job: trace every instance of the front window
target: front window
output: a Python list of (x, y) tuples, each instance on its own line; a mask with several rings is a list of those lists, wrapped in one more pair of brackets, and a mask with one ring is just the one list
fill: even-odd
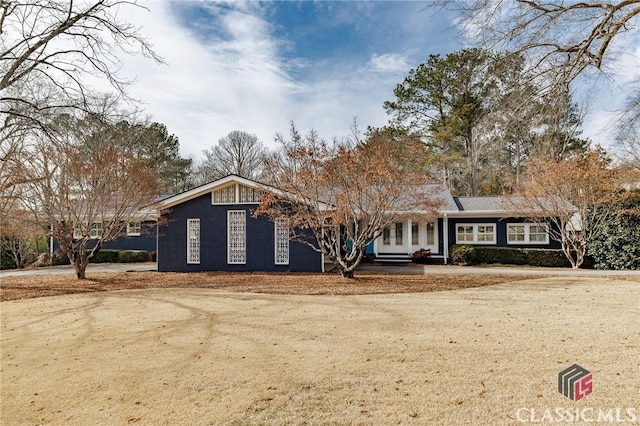
[(127, 225), (127, 236), (140, 236), (141, 234), (141, 223), (139, 222), (129, 222)]
[(187, 264), (200, 264), (200, 219), (187, 219)]
[(95, 239), (102, 237), (103, 232), (102, 223), (93, 223), (91, 224), (90, 233), (90, 238)]
[(230, 185), (230, 186), (213, 191), (213, 204), (232, 204), (236, 203), (236, 194), (235, 185)]
[(460, 224), (456, 226), (456, 243), (461, 244), (496, 244), (496, 229), (495, 224)]
[(246, 264), (246, 211), (242, 210), (230, 210), (228, 213), (228, 264)]
[(289, 264), (289, 220), (285, 218), (283, 219), (277, 219), (275, 222), (275, 264), (281, 265), (285, 265)]
[(390, 245), (391, 243), (391, 232), (390, 228), (384, 228), (383, 231), (383, 245)]
[(507, 240), (508, 244), (549, 244), (549, 236), (546, 227), (541, 224), (507, 224)]
[(417, 223), (412, 223), (411, 228), (411, 235), (412, 245), (419, 245), (419, 224)]
[(398, 245), (403, 245), (403, 223), (400, 222), (395, 224), (395, 244)]
[(435, 224), (432, 222), (428, 222), (426, 226), (426, 236), (427, 240), (426, 243), (429, 247), (435, 245)]

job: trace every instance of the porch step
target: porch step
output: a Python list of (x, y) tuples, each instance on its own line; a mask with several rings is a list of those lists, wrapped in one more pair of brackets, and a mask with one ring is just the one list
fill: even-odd
[(406, 254), (379, 254), (375, 256), (375, 261), (379, 262), (394, 263), (408, 263), (412, 262), (410, 255)]

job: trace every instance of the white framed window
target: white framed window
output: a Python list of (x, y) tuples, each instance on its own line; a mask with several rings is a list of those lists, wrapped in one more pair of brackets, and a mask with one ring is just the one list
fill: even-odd
[(496, 244), (496, 224), (458, 224), (456, 227), (456, 244)]
[(243, 185), (239, 185), (239, 190), (240, 196), (239, 201), (242, 203), (260, 203), (262, 195), (262, 191), (261, 190)]
[(200, 247), (200, 219), (187, 219), (187, 264), (199, 264), (201, 256), (200, 255), (201, 252)]
[(212, 204), (232, 204), (236, 203), (236, 185), (232, 185), (216, 190), (212, 191)]
[(404, 224), (401, 222), (396, 222), (395, 225), (395, 245), (403, 245), (403, 236)]
[(507, 244), (549, 244), (549, 235), (546, 226), (542, 224), (532, 223), (516, 223), (512, 224), (507, 224)]
[(89, 235), (91, 239), (97, 239), (103, 236), (103, 230), (102, 223), (92, 223), (90, 228), (90, 232)]
[(246, 210), (230, 210), (227, 212), (228, 216), (227, 224), (228, 238), (228, 264), (246, 264)]
[(417, 223), (411, 223), (411, 244), (415, 246), (419, 245), (419, 224)]
[(275, 240), (275, 264), (280, 265), (289, 265), (289, 220), (286, 218), (282, 219), (276, 219), (274, 224)]
[(140, 236), (141, 234), (141, 223), (139, 222), (129, 222), (128, 224), (127, 222), (127, 226), (126, 233), (127, 231), (127, 236)]
[(428, 222), (426, 225), (426, 245), (430, 246), (434, 246), (435, 244), (435, 223), (433, 222)]
[(79, 239), (83, 237), (83, 227), (87, 225), (85, 224), (75, 223), (73, 227), (73, 238), (75, 239)]
[(390, 245), (391, 243), (391, 232), (390, 228), (387, 227), (383, 229), (382, 240), (383, 245)]

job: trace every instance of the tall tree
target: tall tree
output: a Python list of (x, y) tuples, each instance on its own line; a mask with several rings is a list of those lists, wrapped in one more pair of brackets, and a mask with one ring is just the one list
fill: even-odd
[(515, 198), (514, 207), (526, 216), (526, 212), (536, 211), (539, 217), (549, 221), (548, 231), (551, 238), (561, 243), (563, 251), (574, 268), (578, 268), (582, 265), (587, 249), (606, 225), (618, 215), (619, 211), (616, 205), (626, 194), (621, 190), (625, 181), (625, 174), (622, 170), (611, 167), (611, 160), (602, 149), (598, 148), (583, 155), (576, 154), (569, 158), (559, 160), (546, 153), (532, 157), (527, 163), (526, 179), (519, 190), (520, 197)]
[(79, 119), (68, 116), (59, 117), (55, 134), (43, 133), (35, 146), (26, 168), (29, 180), (27, 191), (30, 195), (23, 202), (29, 203), (41, 223), (51, 226), (51, 234), (58, 242), (62, 251), (70, 259), (78, 279), (86, 279), (86, 266), (100, 249), (104, 243), (119, 237), (129, 222), (139, 222), (146, 217), (142, 207), (151, 203), (157, 192), (157, 181), (151, 168), (126, 150), (127, 140), (136, 136), (123, 131), (98, 115), (92, 114)]
[(118, 12), (124, 8), (142, 8), (136, 1), (106, 0), (55, 1), (43, 0), (0, 1), (0, 138), (2, 145), (0, 152), (0, 190), (3, 201), (13, 197), (24, 180), (19, 165), (29, 154), (29, 131), (51, 132), (50, 125), (62, 113), (99, 111), (105, 99), (91, 90), (97, 78), (108, 82), (119, 96), (126, 97), (129, 81), (120, 74), (121, 64), (120, 55), (139, 53), (158, 62), (163, 62), (141, 35), (138, 28), (118, 17)]
[(199, 173), (201, 181), (206, 182), (213, 180), (232, 174), (252, 179), (257, 179), (262, 175), (264, 161), (267, 151), (256, 135), (243, 131), (235, 130), (219, 140), (217, 145), (208, 150), (203, 151), (205, 158), (199, 168)]
[(169, 133), (165, 125), (160, 123), (154, 122), (150, 124), (134, 124), (124, 121), (118, 124), (126, 134), (134, 136), (126, 141), (128, 150), (137, 158), (145, 163), (154, 173), (158, 181), (160, 194), (174, 194), (186, 190), (191, 186), (192, 176), (191, 169), (193, 160), (181, 157), (178, 137)]
[(407, 144), (403, 141), (397, 141), (380, 132), (373, 133), (363, 144), (347, 139), (328, 144), (313, 131), (303, 137), (292, 123), (290, 139), (279, 138), (284, 144), (281, 151), (280, 162), (271, 157), (268, 164), (275, 186), (282, 191), (267, 193), (256, 212), (257, 215), (264, 214), (275, 220), (283, 218), (289, 220), (292, 238), (305, 244), (322, 254), (335, 265), (344, 278), (353, 278), (355, 269), (363, 258), (366, 246), (381, 235), (385, 227), (389, 226), (403, 216), (419, 211), (426, 215), (433, 214), (438, 205), (437, 197), (425, 186), (431, 175), (422, 167), (416, 167), (416, 159), (425, 158), (424, 146), (417, 144)]
[(394, 91), (395, 100), (384, 103), (386, 111), (395, 118), (395, 122), (422, 134), (442, 168), (443, 179), (456, 192), (472, 196), (478, 194), (492, 158), (490, 154), (496, 151), (496, 141), (503, 131), (498, 125), (505, 122), (505, 128), (513, 128), (513, 109), (506, 109), (506, 97), (520, 103), (517, 110), (523, 118), (522, 110), (529, 105), (517, 100), (515, 95), (518, 91), (533, 90), (529, 87), (519, 87), (518, 72), (521, 68), (521, 59), (510, 55), (494, 55), (481, 49), (467, 49), (444, 56), (431, 55), (426, 63), (413, 70)]

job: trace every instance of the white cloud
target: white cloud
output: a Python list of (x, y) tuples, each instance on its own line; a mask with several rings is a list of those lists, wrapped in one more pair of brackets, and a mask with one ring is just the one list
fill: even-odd
[(394, 53), (390, 53), (379, 55), (373, 53), (369, 61), (369, 66), (372, 71), (384, 73), (407, 73), (410, 68), (411, 68), (405, 55)]
[[(149, 39), (158, 53), (166, 59), (167, 65), (159, 65), (150, 60), (138, 57), (123, 57), (124, 71), (127, 75), (137, 77), (137, 83), (132, 87), (131, 96), (142, 100), (151, 119), (166, 124), (169, 131), (179, 137), (183, 155), (200, 158), (202, 149), (208, 149), (232, 130), (243, 130), (255, 134), (267, 145), (273, 147), (275, 133), (287, 133), (291, 119), (305, 133), (312, 128), (328, 139), (349, 133), (353, 117), (358, 117), (363, 130), (368, 125), (382, 126), (387, 121), (382, 105), (399, 80), (397, 73), (406, 73), (409, 67), (405, 58), (397, 54), (373, 55), (368, 64), (332, 64), (329, 71), (318, 64), (309, 64), (302, 58), (284, 61), (278, 49), (288, 41), (274, 39), (270, 32), (269, 24), (260, 17), (259, 11), (242, 8), (226, 8), (219, 18), (217, 31), (224, 30), (225, 36), (199, 37), (178, 23), (166, 2), (149, 2), (150, 12), (130, 11), (126, 18), (141, 25), (143, 35)], [(302, 76), (302, 80), (294, 80), (290, 73), (291, 68), (299, 70), (302, 63), (316, 73)], [(206, 28), (198, 27), (198, 34), (206, 33)], [(379, 73), (371, 73), (373, 67)]]

